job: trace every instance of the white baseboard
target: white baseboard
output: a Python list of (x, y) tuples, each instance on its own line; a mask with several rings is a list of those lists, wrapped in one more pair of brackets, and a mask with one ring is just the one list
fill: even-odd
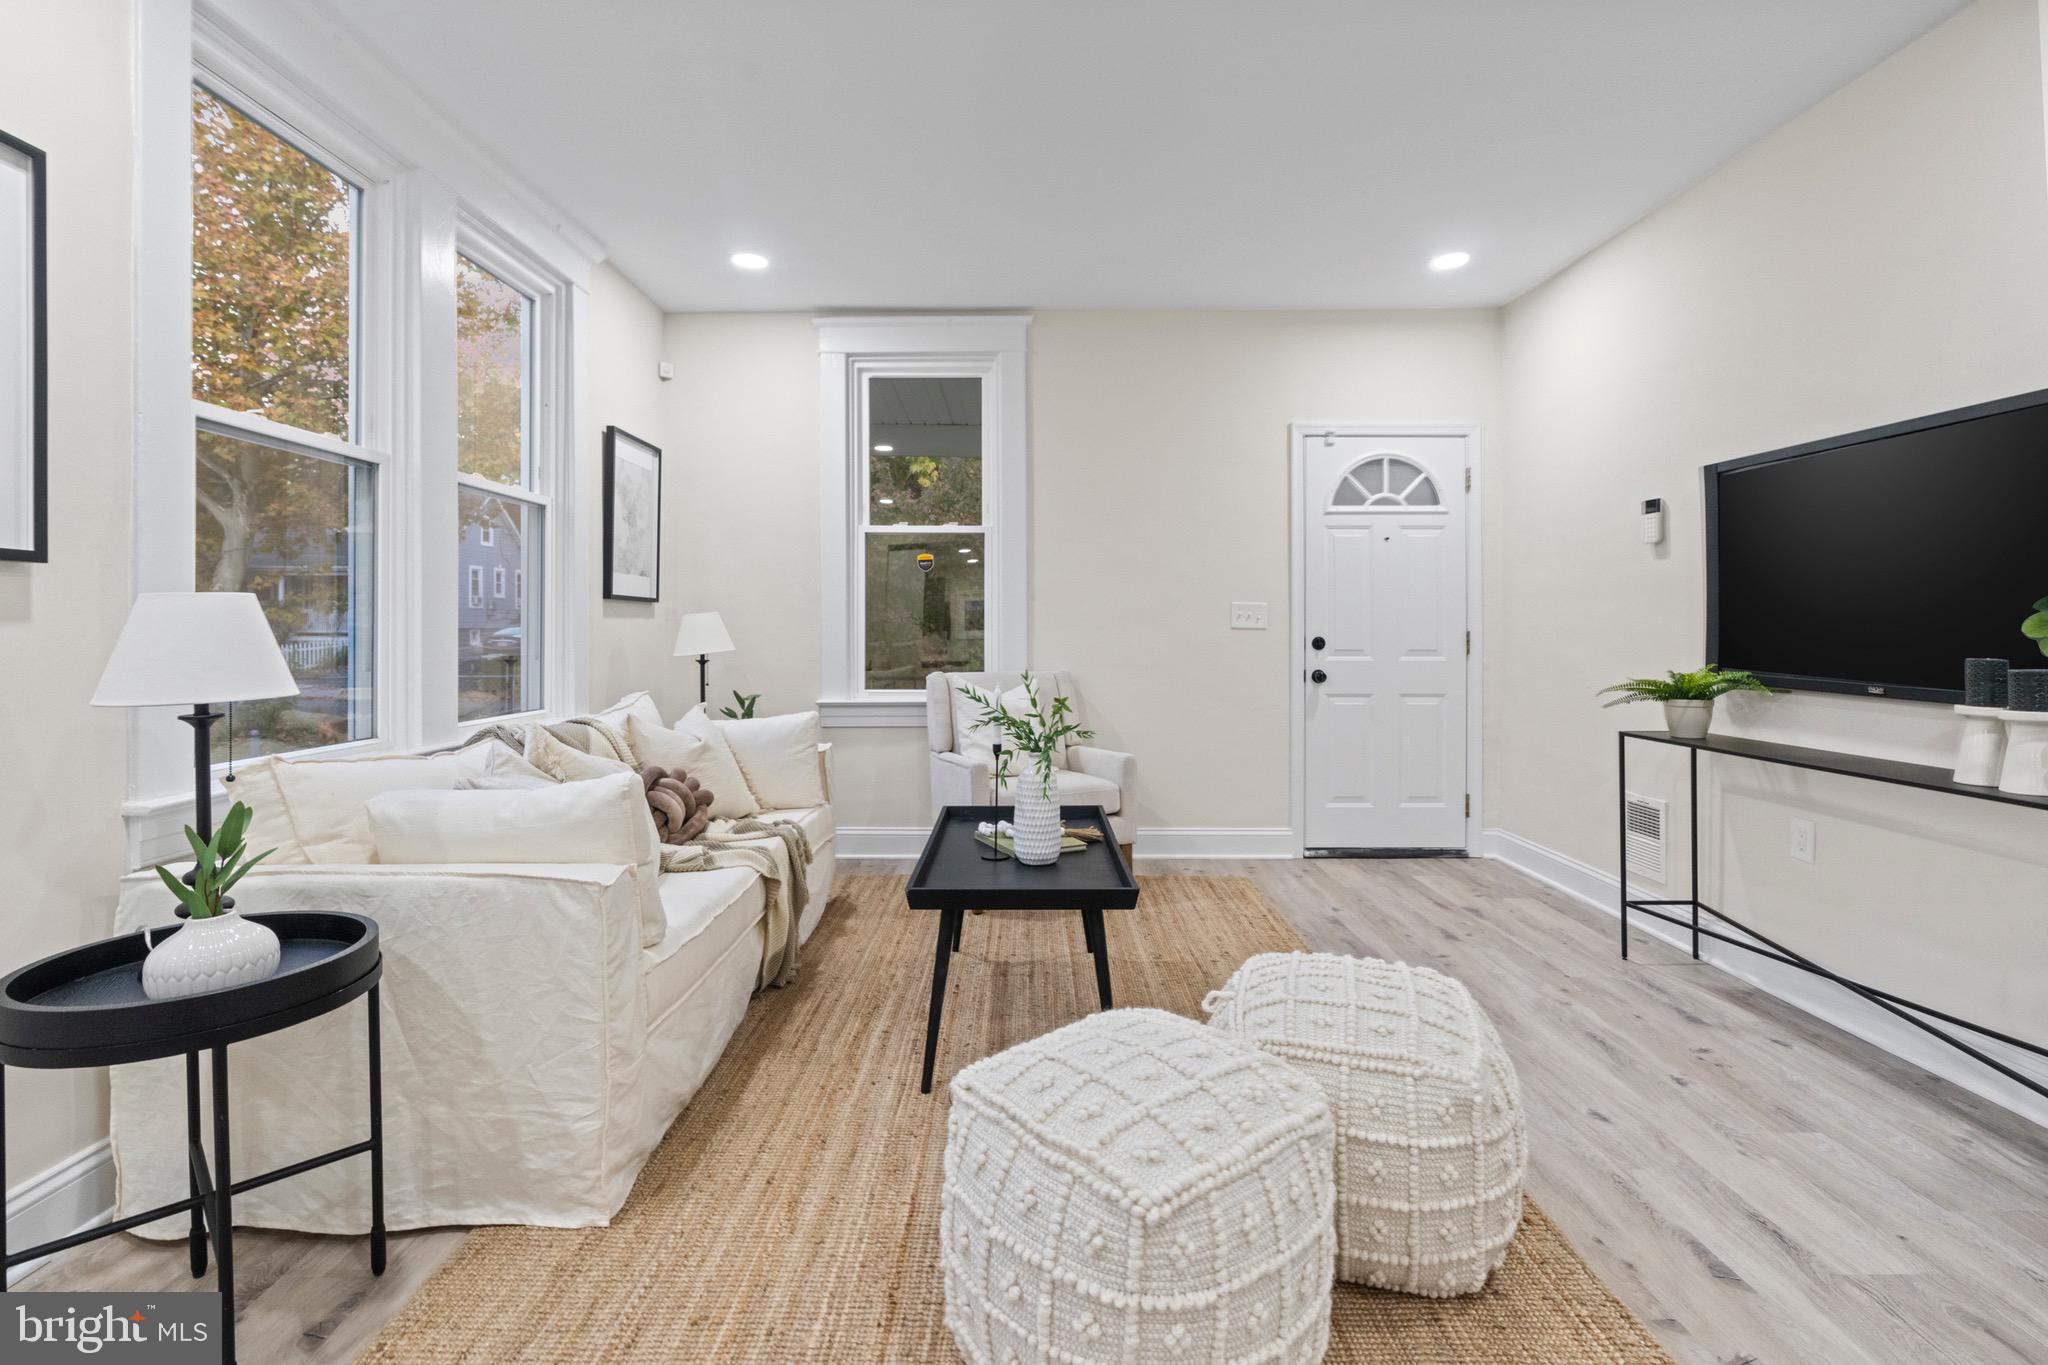
[[(1299, 855), (1293, 832), (1289, 827), (1164, 827), (1138, 829), (1133, 847), (1135, 858), (1166, 857), (1181, 859), (1285, 859)], [(922, 850), (930, 832), (929, 826), (893, 827), (840, 826), (835, 833), (838, 857), (850, 859), (914, 859)]]
[(1285, 859), (1298, 857), (1301, 850), (1290, 827), (1162, 827), (1138, 829), (1132, 851), (1136, 858), (1154, 857), (1182, 859)]
[[(5, 1207), (7, 1247), (20, 1248), (53, 1240), (111, 1220), (115, 1198), (115, 1180), (109, 1140), (104, 1138), (7, 1192)], [(9, 1268), (5, 1280), (10, 1286), (43, 1263), (35, 1261)]]
[[(1825, 979), (1730, 946), (1702, 940), (1702, 960), (1743, 981), (1893, 1055), (2042, 1126), (2048, 1127), (2048, 1100), (1937, 1041), (1893, 1015)], [(1508, 831), (1496, 828), (1484, 830), (1477, 853), (1498, 859), (1612, 917), (1619, 919), (1619, 887), (1613, 875)], [(2017, 1049), (1955, 1029), (1967, 1043), (2016, 1071), (2048, 1085), (2048, 1063)], [(1630, 935), (1647, 934), (1689, 953), (1691, 936), (1678, 927), (1645, 916), (1630, 918)], [(1670, 898), (1672, 890), (1647, 891), (1636, 887), (1632, 899)], [(1734, 934), (1730, 925), (1715, 926)]]

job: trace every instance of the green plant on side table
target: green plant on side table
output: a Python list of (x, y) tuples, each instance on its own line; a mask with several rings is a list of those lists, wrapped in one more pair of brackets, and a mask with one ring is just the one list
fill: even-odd
[(2048, 657), (2048, 596), (2044, 596), (2033, 604), (2035, 612), (2020, 625), (2022, 634), (2035, 642), (2042, 654)]
[(1731, 692), (1744, 691), (1771, 694), (1772, 689), (1748, 671), (1723, 669), (1709, 665), (1687, 672), (1671, 671), (1663, 678), (1634, 678), (1601, 690), (1600, 695), (1618, 694), (1604, 705), (1613, 706), (1639, 701), (1655, 701), (1663, 704), (1667, 729), (1674, 738), (1701, 739), (1708, 735), (1716, 699)]
[(755, 719), (755, 708), (762, 694), (743, 694), (735, 690), (733, 696), (738, 709), (731, 707), (720, 707), (720, 714), (729, 719)]
[(242, 918), (226, 894), (275, 849), (250, 857), (244, 841), (253, 813), (250, 807), (237, 800), (211, 839), (202, 839), (190, 825), (184, 831), (196, 859), (190, 885), (164, 865), (155, 867), (160, 878), (190, 913), (188, 921), (167, 937), (153, 940), (143, 931), (150, 948), (141, 970), (143, 993), (150, 999), (174, 998), (263, 979), (276, 970), (281, 955), (277, 935), (264, 925)]

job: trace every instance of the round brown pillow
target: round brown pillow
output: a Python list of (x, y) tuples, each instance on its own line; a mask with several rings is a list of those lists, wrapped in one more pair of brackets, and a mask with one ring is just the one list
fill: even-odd
[(649, 807), (661, 842), (665, 844), (681, 844), (696, 838), (708, 826), (712, 796), (695, 780), (680, 770), (670, 770), (655, 766), (643, 770), (642, 775)]

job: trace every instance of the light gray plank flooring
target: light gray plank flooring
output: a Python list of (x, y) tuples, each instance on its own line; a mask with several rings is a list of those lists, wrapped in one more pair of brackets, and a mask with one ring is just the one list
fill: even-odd
[[(1980, 1365), (2048, 1361), (2048, 1133), (1647, 939), (1628, 965), (1616, 956), (1614, 922), (1497, 863), (1473, 860), (1250, 862), (1140, 860), (1140, 872), (1250, 876), (1316, 948), (1422, 962), (1464, 979), (1496, 1021), (1518, 1065), (1532, 1134), (1531, 1190), (1601, 1275), (1685, 1365), (1888, 1365), (1902, 1361)], [(394, 1236), (388, 1274), (373, 1281), (362, 1240), (251, 1232), (239, 1235), (241, 1339), (247, 1361), (347, 1361), (461, 1240), (460, 1230)], [(22, 1288), (180, 1287), (184, 1250), (122, 1237), (74, 1250), (23, 1282)], [(842, 872), (900, 873), (901, 863), (845, 863)]]

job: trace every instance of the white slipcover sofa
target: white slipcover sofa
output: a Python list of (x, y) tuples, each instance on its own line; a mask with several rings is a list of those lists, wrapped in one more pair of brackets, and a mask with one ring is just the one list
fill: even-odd
[[(933, 673), (927, 677), (927, 718), (933, 816), (949, 805), (1010, 804), (1009, 790), (993, 795), (991, 755), (985, 732), (975, 734), (978, 708), (959, 691), (963, 685), (995, 698), (1020, 686), (1024, 675), (1018, 672)], [(1135, 758), (1130, 754), (1081, 743), (1066, 743), (1056, 763), (1054, 776), (1061, 804), (1101, 806), (1109, 817), (1117, 842), (1128, 849), (1135, 829), (1131, 817), (1135, 778)], [(1070, 698), (1074, 719), (1086, 729), (1088, 721), (1070, 674), (1063, 671), (1032, 673), (1033, 685), (1042, 707), (1048, 707), (1056, 695)], [(1021, 770), (1014, 761), (1009, 768), (1014, 775)]]
[[(762, 967), (768, 887), (748, 869), (661, 873), (650, 821), (651, 857), (624, 861), (413, 866), (349, 860), (350, 811), (309, 826), (305, 799), (288, 803), (269, 762), (241, 766), (233, 793), (257, 810), (248, 846), (281, 850), (236, 888), (242, 910), (348, 910), (377, 920), (383, 953), (382, 1062), (387, 1227), (493, 1224), (604, 1226), (622, 1205), (645, 1159), (711, 1071), (750, 1005)], [(272, 1035), (230, 1049), (236, 1173), (254, 1174), (363, 1139), (368, 1129), (366, 1012), (361, 1002)], [(112, 1068), (112, 1132), (120, 1216), (186, 1195), (183, 1062), (177, 1059)], [(367, 1159), (350, 1159), (236, 1197), (238, 1224), (326, 1233), (365, 1233), (369, 1224)], [(816, 930), (831, 893), (835, 862), (829, 745), (816, 745), (821, 805), (762, 812), (762, 820), (797, 822), (810, 839), (808, 898), (796, 916), (800, 941)], [(418, 760), (433, 770), (382, 778), (383, 789), (449, 788), (511, 751), (491, 743)], [(123, 879), (116, 930), (172, 922), (172, 907), (153, 872)], [(144, 1233), (183, 1236), (185, 1223), (166, 1219)], [(365, 764), (364, 799), (381, 783)]]

